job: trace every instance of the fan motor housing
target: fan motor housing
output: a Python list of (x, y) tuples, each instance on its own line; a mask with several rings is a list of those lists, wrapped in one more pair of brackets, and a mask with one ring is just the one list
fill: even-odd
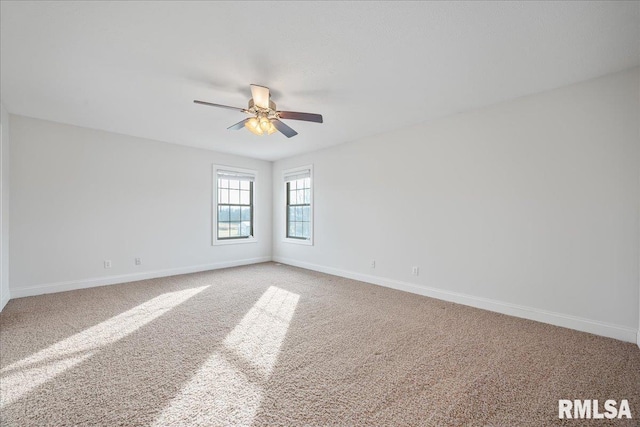
[(248, 110), (255, 113), (260, 112), (266, 112), (270, 115), (271, 115), (275, 114), (276, 110), (276, 104), (271, 100), (269, 100), (269, 107), (268, 111), (263, 111), (266, 110), (256, 106), (255, 105), (254, 100), (250, 98), (248, 105)]

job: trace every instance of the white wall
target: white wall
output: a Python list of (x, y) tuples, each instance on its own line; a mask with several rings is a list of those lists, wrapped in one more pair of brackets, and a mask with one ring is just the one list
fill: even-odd
[[(271, 228), (272, 218), (271, 163), (235, 156), (18, 116), (11, 115), (11, 222), (10, 226), (11, 286), (12, 298), (29, 295), (213, 268), (269, 260), (271, 255)], [(212, 246), (212, 167), (214, 163), (257, 170), (256, 195), (256, 224), (257, 242), (237, 245)], [(107, 259), (112, 260), (112, 269), (104, 269), (102, 262)], [(135, 256), (142, 258), (142, 266), (134, 265)]]
[[(639, 68), (388, 133), (274, 163), (274, 260), (359, 279), (634, 342), (638, 328), (639, 238), (638, 210), (640, 205)], [(315, 207), (314, 247), (283, 243), (283, 207), (282, 169), (313, 163)], [(420, 276), (411, 276), (411, 266), (420, 266)], [(372, 112), (372, 121), (384, 112)], [(375, 258), (376, 268), (369, 268)]]
[(9, 180), (10, 166), (9, 116), (3, 105), (0, 102), (0, 209), (0, 311), (2, 310), (10, 298), (9, 281)]

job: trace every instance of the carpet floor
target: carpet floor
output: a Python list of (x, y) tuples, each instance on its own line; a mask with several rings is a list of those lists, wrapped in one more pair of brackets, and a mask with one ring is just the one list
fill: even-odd
[[(637, 345), (406, 293), (325, 274), (272, 263), (261, 264), (11, 300), (0, 315), (0, 417), (2, 426), (221, 426), (225, 425), (284, 426), (508, 426), (589, 425), (636, 426), (640, 417), (640, 350)], [(598, 399), (603, 404), (606, 399), (628, 399), (633, 420), (558, 420), (558, 399)]]

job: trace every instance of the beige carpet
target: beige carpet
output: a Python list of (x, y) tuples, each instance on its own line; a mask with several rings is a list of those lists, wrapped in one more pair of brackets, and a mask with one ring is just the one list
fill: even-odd
[[(267, 263), (258, 265), (12, 300), (0, 315), (1, 425), (205, 426), (226, 425), (375, 425), (448, 426), (637, 425), (640, 418), (640, 350), (635, 345), (526, 320), (519, 319), (288, 266)], [(558, 399), (625, 399), (630, 401), (634, 420), (558, 420)]]

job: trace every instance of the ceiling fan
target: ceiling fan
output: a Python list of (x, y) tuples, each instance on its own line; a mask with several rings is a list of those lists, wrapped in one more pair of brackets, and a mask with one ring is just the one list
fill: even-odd
[(288, 139), (298, 134), (296, 131), (281, 121), (281, 119), (286, 119), (306, 121), (318, 123), (323, 123), (322, 115), (318, 114), (287, 111), (277, 111), (275, 103), (271, 101), (269, 88), (259, 85), (251, 84), (252, 99), (250, 99), (246, 109), (196, 100), (193, 103), (235, 110), (248, 114), (251, 116), (229, 127), (228, 129), (237, 130), (245, 127), (253, 133), (257, 135), (270, 134), (280, 130)]

